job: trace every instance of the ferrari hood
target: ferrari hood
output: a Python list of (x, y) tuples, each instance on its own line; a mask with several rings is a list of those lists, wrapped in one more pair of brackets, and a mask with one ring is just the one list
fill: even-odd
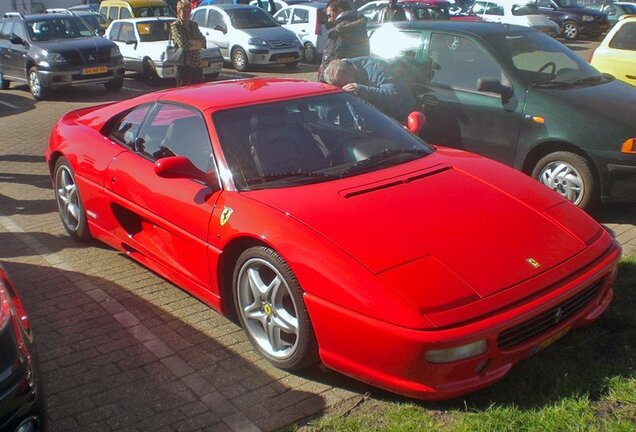
[[(536, 275), (570, 258), (585, 248), (585, 242), (548, 215), (495, 186), (468, 173), (448, 165), (439, 164), (432, 167), (368, 183), (347, 183), (345, 187), (338, 181), (324, 183), (305, 187), (249, 192), (250, 196), (291, 216), (321, 234), (346, 251), (372, 272), (377, 274), (427, 256), (432, 256), (472, 288), (479, 297), (486, 297)], [(512, 179), (530, 183), (534, 182), (517, 172)]]

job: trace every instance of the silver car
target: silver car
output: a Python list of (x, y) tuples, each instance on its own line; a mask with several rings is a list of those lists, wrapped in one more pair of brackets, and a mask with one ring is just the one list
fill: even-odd
[(289, 68), (295, 68), (302, 57), (302, 44), (294, 33), (282, 27), (264, 10), (254, 6), (227, 4), (201, 6), (195, 9), (192, 14), (192, 20), (198, 24), (208, 43), (218, 45), (225, 61), (230, 61), (237, 71), (246, 71), (252, 65), (282, 64)]

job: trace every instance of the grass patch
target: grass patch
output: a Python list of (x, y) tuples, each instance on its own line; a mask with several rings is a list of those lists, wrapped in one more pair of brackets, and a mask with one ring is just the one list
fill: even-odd
[(614, 286), (615, 294), (614, 302), (601, 318), (590, 326), (572, 331), (553, 346), (517, 365), (508, 376), (494, 386), (461, 399), (446, 402), (430, 403), (388, 396), (380, 391), (370, 400), (343, 416), (326, 416), (294, 430), (348, 432), (368, 431), (389, 432), (407, 431), (484, 432), (498, 431), (523, 432), (539, 431), (632, 432), (636, 429), (636, 290), (636, 255), (622, 260), (617, 281)]

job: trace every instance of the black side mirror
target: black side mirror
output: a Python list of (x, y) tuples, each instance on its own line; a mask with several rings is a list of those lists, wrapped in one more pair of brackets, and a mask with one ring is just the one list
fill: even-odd
[(13, 32), (10, 36), (9, 40), (12, 44), (16, 44), (20, 45), (24, 44), (24, 40), (19, 36), (14, 33)]
[(486, 92), (498, 94), (501, 96), (503, 103), (506, 103), (513, 95), (513, 88), (503, 85), (498, 79), (492, 78), (479, 78), (477, 82), (477, 90), (481, 92)]
[(213, 30), (221, 31), (222, 33), (226, 34), (227, 32), (227, 28), (225, 26), (221, 25), (215, 25), (213, 28)]
[(136, 45), (137, 43), (136, 39), (129, 39), (125, 41), (125, 44), (128, 45)]

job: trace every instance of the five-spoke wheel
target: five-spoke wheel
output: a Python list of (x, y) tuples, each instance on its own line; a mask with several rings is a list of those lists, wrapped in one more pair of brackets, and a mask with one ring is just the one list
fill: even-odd
[(317, 358), (317, 346), (310, 320), (303, 301), (301, 288), (293, 273), (285, 261), (274, 251), (266, 247), (258, 246), (245, 250), (239, 258), (234, 272), (233, 287), (234, 299), (240, 322), (254, 346), (272, 363), (279, 368), (290, 370), (303, 368), (315, 362)]
[(54, 184), (56, 200), (60, 216), (63, 224), (68, 233), (75, 239), (84, 241), (90, 239), (90, 233), (88, 229), (85, 213), (80, 198), (74, 174), (67, 159), (61, 156), (56, 162), (54, 174)]

